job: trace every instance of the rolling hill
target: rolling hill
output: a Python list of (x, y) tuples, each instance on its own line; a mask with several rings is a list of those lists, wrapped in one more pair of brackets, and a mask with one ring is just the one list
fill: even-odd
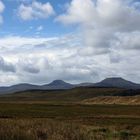
[(74, 102), (78, 103), (84, 101), (82, 100), (87, 100), (99, 97), (109, 97), (107, 96), (114, 97), (132, 97), (140, 95), (140, 90), (132, 90), (117, 88), (104, 88), (86, 87), (76, 87), (76, 88), (65, 90), (30, 90), (17, 92), (12, 94), (8, 94), (2, 95), (0, 97), (0, 101), (38, 101), (53, 102), (57, 102), (74, 103)]

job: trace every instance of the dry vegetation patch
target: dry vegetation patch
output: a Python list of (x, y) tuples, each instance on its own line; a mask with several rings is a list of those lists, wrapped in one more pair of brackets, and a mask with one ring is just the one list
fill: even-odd
[(126, 97), (122, 96), (102, 96), (100, 97), (96, 97), (89, 99), (84, 100), (83, 99), (82, 104), (113, 104), (128, 105), (140, 105), (140, 96), (124, 96)]

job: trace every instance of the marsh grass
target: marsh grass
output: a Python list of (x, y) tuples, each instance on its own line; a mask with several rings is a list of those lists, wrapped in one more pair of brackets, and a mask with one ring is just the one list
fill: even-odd
[(0, 119), (0, 140), (139, 140), (140, 136), (139, 132), (140, 128), (138, 127), (134, 127), (122, 126), (124, 127), (118, 126), (103, 126), (105, 127), (99, 126), (91, 126), (79, 124), (71, 122), (65, 122), (48, 119)]
[(139, 112), (140, 106), (132, 106), (110, 105), (80, 105), (76, 104), (68, 105), (64, 105), (58, 104), (58, 105), (42, 103), (20, 103), (14, 102), (16, 103), (0, 103), (0, 140), (140, 140), (140, 110)]

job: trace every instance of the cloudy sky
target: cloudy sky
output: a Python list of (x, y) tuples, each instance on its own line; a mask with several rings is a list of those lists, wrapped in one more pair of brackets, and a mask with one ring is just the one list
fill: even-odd
[(129, 80), (140, 83), (140, 0), (58, 0), (0, 0), (0, 86), (10, 85), (20, 83), (25, 83), (42, 84), (50, 82), (56, 79), (61, 79), (71, 83), (88, 82), (96, 82), (108, 77), (122, 77)]

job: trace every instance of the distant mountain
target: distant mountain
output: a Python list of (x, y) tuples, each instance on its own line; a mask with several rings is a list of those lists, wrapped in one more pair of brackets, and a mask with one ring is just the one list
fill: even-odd
[(79, 83), (81, 84), (77, 84), (74, 86), (79, 87), (89, 87), (93, 85), (93, 83)]
[(137, 84), (130, 81), (128, 81), (122, 78), (119, 77), (115, 78), (117, 77), (113, 78), (109, 78), (105, 79), (102, 81), (93, 85), (95, 87), (114, 87), (118, 88), (133, 89), (140, 89), (140, 84)]
[(27, 83), (23, 84), (19, 84), (7, 87), (0, 87), (0, 94), (12, 93), (20, 91), (31, 90), (32, 89), (37, 90), (35, 89), (40, 89), (40, 86), (29, 84), (25, 84)]
[(41, 86), (41, 89), (46, 89), (44, 90), (48, 89), (52, 89), (50, 90), (54, 89), (52, 90), (63, 89), (70, 89), (74, 87), (74, 85), (67, 83), (61, 80), (56, 80), (48, 84)]
[(20, 84), (7, 87), (0, 87), (0, 94), (12, 93), (21, 91), (32, 90), (59, 90), (66, 89), (70, 89), (74, 87), (74, 85), (67, 83), (61, 80), (56, 80), (50, 83), (51, 84), (41, 85), (43, 86), (28, 84)]
[(64, 90), (71, 89), (77, 87), (113, 87), (117, 88), (132, 89), (140, 89), (140, 84), (137, 84), (126, 80), (121, 78), (108, 78), (98, 83), (92, 84), (94, 83), (80, 83), (82, 84), (73, 85), (69, 83), (65, 82), (61, 80), (56, 80), (48, 84), (39, 86), (39, 85), (26, 84), (26, 83), (24, 84), (20, 84), (7, 87), (0, 87), (0, 94), (4, 94), (18, 92), (30, 90)]

